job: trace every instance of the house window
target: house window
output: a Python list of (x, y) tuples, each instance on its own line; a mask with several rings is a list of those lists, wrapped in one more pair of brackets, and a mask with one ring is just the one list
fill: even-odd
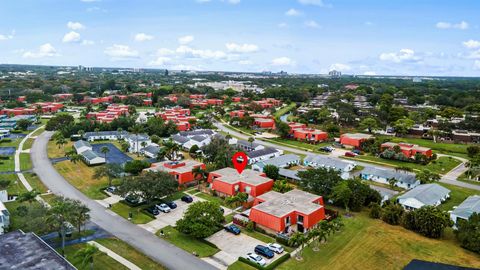
[(235, 185), (234, 188), (235, 192), (238, 192), (239, 190), (239, 185)]
[(297, 223), (299, 223), (303, 224), (304, 220), (304, 216), (298, 215), (297, 219)]
[(290, 225), (290, 218), (288, 215), (285, 219), (285, 223), (286, 225)]
[(245, 193), (250, 194), (251, 194), (251, 187), (250, 186), (246, 186), (245, 189)]

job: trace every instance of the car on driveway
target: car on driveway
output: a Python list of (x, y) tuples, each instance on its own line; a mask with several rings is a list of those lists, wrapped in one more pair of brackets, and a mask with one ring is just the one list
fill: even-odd
[(117, 187), (113, 186), (110, 186), (106, 188), (105, 191), (113, 194), (114, 193), (117, 191)]
[(165, 202), (165, 203), (170, 209), (174, 209), (177, 208), (177, 204), (176, 203), (172, 201), (167, 201), (169, 202)]
[(280, 244), (274, 243), (270, 243), (266, 245), (268, 246), (267, 247), (272, 251), (278, 254), (279, 254), (283, 253), (284, 249)]
[(188, 203), (189, 203), (193, 202), (193, 198), (191, 196), (187, 195), (186, 195), (182, 197), (181, 200), (182, 201)]
[(320, 147), (319, 150), (325, 152), (330, 153), (334, 150), (333, 148), (328, 146), (323, 146), (325, 147)]
[(169, 213), (171, 210), (171, 208), (167, 205), (163, 203), (161, 204), (157, 204), (156, 207), (159, 211), (166, 213)]
[(261, 245), (257, 245), (254, 250), (255, 253), (263, 256), (270, 259), (274, 257), (274, 252), (271, 250), (266, 246)]
[(148, 213), (149, 213), (156, 216), (157, 215), (160, 213), (158, 209), (157, 210), (156, 206), (152, 206), (145, 209)]
[(358, 155), (356, 153), (352, 152), (345, 152), (345, 156), (348, 157), (355, 157)]
[(251, 261), (260, 265), (260, 266), (264, 266), (266, 265), (266, 261), (260, 256), (256, 254), (252, 253), (247, 253), (247, 259)]
[(232, 233), (236, 235), (240, 234), (241, 232), (240, 228), (238, 228), (235, 224), (231, 224), (224, 227), (224, 229), (228, 232)]
[(362, 154), (361, 153), (361, 151), (357, 149), (353, 149), (355, 150), (350, 151), (358, 155)]

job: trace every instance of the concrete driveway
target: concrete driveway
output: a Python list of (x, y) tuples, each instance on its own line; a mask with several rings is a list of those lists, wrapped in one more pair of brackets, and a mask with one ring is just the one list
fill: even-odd
[[(207, 238), (206, 240), (216, 245), (221, 251), (217, 253), (213, 256), (217, 261), (221, 260), (226, 265), (230, 265), (237, 261), (239, 257), (245, 257), (247, 253), (252, 252), (253, 254), (255, 246), (260, 245), (266, 245), (266, 243), (249, 236), (243, 233), (236, 235), (222, 230)], [(276, 254), (274, 258), (270, 259), (264, 258), (268, 264), (272, 261), (276, 259), (281, 256)]]

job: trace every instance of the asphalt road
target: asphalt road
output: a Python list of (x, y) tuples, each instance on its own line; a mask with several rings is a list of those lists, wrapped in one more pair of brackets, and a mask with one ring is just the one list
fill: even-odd
[(47, 155), (47, 144), (53, 132), (43, 132), (35, 141), (31, 149), (31, 157), (35, 172), (46, 186), (55, 194), (82, 201), (86, 205), (90, 208), (91, 221), (95, 223), (116, 237), (128, 243), (162, 265), (169, 269), (180, 269), (178, 270), (191, 269), (208, 270), (216, 268), (200, 259), (165, 241), (160, 239), (154, 235), (147, 231), (117, 215), (113, 214), (95, 201), (89, 198), (67, 182), (56, 170), (52, 165)]

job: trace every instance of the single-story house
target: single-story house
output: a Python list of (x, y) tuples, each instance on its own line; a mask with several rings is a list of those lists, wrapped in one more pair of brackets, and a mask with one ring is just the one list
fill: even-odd
[(417, 177), (413, 174), (405, 172), (398, 172), (392, 169), (385, 169), (374, 167), (367, 166), (360, 172), (360, 177), (365, 180), (368, 180), (384, 184), (389, 184), (389, 179), (393, 178), (397, 180), (395, 186), (400, 187), (406, 189), (411, 189), (416, 187), (420, 185), (420, 181), (415, 178)]
[(279, 170), (279, 175), (284, 178), (291, 180), (299, 181), (302, 179), (298, 176), (298, 172), (303, 171), (305, 170), (293, 170), (281, 168)]
[(185, 137), (191, 137), (199, 135), (208, 136), (212, 136), (217, 133), (216, 132), (210, 129), (197, 129), (199, 130), (185, 131), (179, 132), (178, 134)]
[(210, 144), (211, 140), (211, 136), (201, 135), (197, 135), (189, 138), (189, 141), (185, 142), (182, 147), (187, 150), (189, 150), (193, 145), (197, 145), (200, 148), (209, 144)]
[(73, 146), (76, 151), (77, 154), (81, 154), (81, 153), (86, 151), (88, 150), (92, 150), (92, 148), (91, 144), (86, 141), (82, 140), (81, 140), (74, 142)]
[(136, 153), (140, 151), (142, 149), (148, 146), (153, 143), (152, 142), (147, 134), (140, 134), (136, 135), (134, 134), (130, 134), (125, 137), (125, 142), (129, 143), (129, 147), (128, 151), (131, 153)]
[(152, 144), (146, 147), (141, 149), (141, 153), (145, 156), (149, 158), (157, 158), (157, 156), (161, 149), (161, 147), (157, 145), (152, 143)]
[(387, 142), (382, 144), (381, 145), (381, 149), (382, 151), (386, 149), (395, 149), (393, 148), (397, 146), (401, 149), (400, 150), (406, 157), (410, 158), (414, 158), (416, 154), (418, 154), (423, 155), (427, 157), (431, 157), (433, 153), (431, 149), (429, 148), (423, 147), (413, 144), (403, 143), (399, 143)]
[(263, 160), (271, 159), (279, 156), (283, 154), (283, 150), (280, 150), (272, 148), (263, 148), (265, 149), (256, 150), (245, 153), (248, 157), (248, 164), (253, 164)]
[(263, 168), (267, 165), (271, 165), (275, 166), (279, 168), (285, 168), (293, 165), (297, 165), (300, 164), (300, 158), (298, 155), (290, 154), (285, 154), (287, 155), (283, 155), (270, 159), (261, 161), (256, 163), (252, 165), (252, 169), (258, 171), (263, 172)]
[(128, 132), (124, 131), (118, 132), (120, 131), (101, 131), (97, 132), (86, 132), (83, 137), (88, 141), (105, 140), (121, 140), (125, 138), (128, 134)]
[(275, 120), (273, 119), (259, 118), (255, 118), (253, 124), (255, 126), (262, 129), (275, 129)]
[(340, 136), (340, 143), (344, 145), (352, 146), (358, 148), (360, 148), (362, 142), (367, 140), (371, 138), (373, 138), (373, 136), (369, 134), (357, 133), (345, 133)]
[(105, 158), (100, 156), (92, 150), (87, 150), (80, 153), (79, 153), (82, 158), (86, 164), (90, 166), (103, 164), (107, 162), (106, 161)]
[(188, 159), (181, 161), (165, 161), (152, 164), (150, 168), (145, 169), (144, 171), (160, 171), (167, 172), (172, 175), (173, 175), (180, 185), (189, 183), (202, 177), (199, 175), (195, 176), (193, 172), (192, 172), (195, 168), (200, 167), (205, 171), (206, 167), (204, 163), (199, 162), (195, 160)]
[(470, 196), (466, 199), (459, 205), (450, 213), (451, 220), (456, 224), (457, 224), (458, 220), (468, 220), (470, 216), (474, 213), (480, 213), (480, 196), (478, 195), (472, 195), (474, 196)]
[(308, 155), (304, 160), (303, 164), (310, 167), (317, 168), (322, 167), (336, 170), (340, 172), (342, 179), (346, 179), (350, 178), (350, 174), (355, 167), (356, 167), (356, 163), (351, 161), (344, 161), (339, 159), (333, 158), (323, 155)]
[(10, 225), (10, 214), (8, 210), (5, 206), (1, 200), (0, 202), (0, 235), (4, 234), (6, 227), (7, 229)]
[(208, 180), (212, 189), (222, 196), (233, 196), (239, 192), (244, 192), (248, 194), (252, 197), (256, 197), (265, 193), (272, 189), (274, 182), (273, 180), (267, 177), (265, 173), (254, 171), (250, 169), (245, 169), (240, 175), (234, 168), (227, 167), (209, 173)]
[(283, 194), (275, 191), (271, 191), (257, 197), (254, 202), (254, 206), (250, 210), (249, 219), (254, 222), (258, 226), (273, 233), (289, 234), (295, 231), (302, 232), (306, 232), (325, 218), (325, 210), (322, 196), (315, 195), (298, 189), (294, 189)]
[(438, 206), (443, 202), (450, 197), (450, 190), (440, 185), (436, 184), (424, 184), (416, 187), (402, 195), (397, 198), (398, 203), (404, 207), (407, 210), (419, 209), (423, 206)]
[(237, 140), (236, 146), (240, 149), (246, 152), (247, 152), (264, 149), (265, 147), (262, 145), (255, 142), (249, 142), (245, 140)]
[(319, 142), (324, 141), (328, 139), (328, 133), (320, 130), (311, 128), (305, 128), (297, 128), (293, 130), (293, 137), (298, 140), (306, 141), (311, 142)]

